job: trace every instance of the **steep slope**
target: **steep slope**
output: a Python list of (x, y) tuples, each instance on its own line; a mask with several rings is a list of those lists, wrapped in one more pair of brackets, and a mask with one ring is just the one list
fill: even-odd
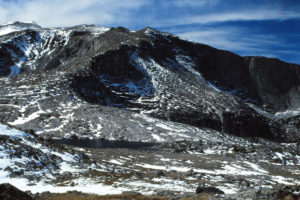
[[(58, 136), (74, 135), (94, 137), (142, 139), (151, 140), (152, 129), (161, 132), (152, 124), (141, 127), (140, 123), (145, 115), (169, 121), (178, 122), (204, 128), (208, 128), (240, 136), (255, 136), (273, 139), (297, 140), (300, 131), (292, 125), (288, 131), (281, 128), (284, 124), (269, 118), (259, 112), (263, 104), (270, 108), (271, 115), (278, 111), (298, 108), (299, 66), (285, 63), (274, 59), (254, 57), (244, 58), (226, 51), (221, 51), (205, 45), (184, 41), (175, 36), (148, 28), (136, 32), (121, 28), (107, 28), (85, 25), (68, 28), (43, 29), (33, 24), (26, 29), (0, 36), (1, 73), (3, 77), (0, 81), (2, 85), (1, 92), (1, 122), (21, 128), (31, 129), (39, 133), (47, 133)], [(130, 120), (134, 114), (141, 120)], [(137, 131), (145, 136), (138, 137)]]

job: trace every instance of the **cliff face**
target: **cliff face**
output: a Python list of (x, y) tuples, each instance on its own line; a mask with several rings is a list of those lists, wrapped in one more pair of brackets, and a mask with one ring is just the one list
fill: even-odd
[[(38, 26), (32, 26), (20, 23), (15, 25), (19, 31), (0, 36), (0, 70), (2, 86), (0, 90), (2, 103), (1, 122), (22, 128), (28, 128), (50, 136), (88, 135), (92, 137), (139, 139), (155, 141), (149, 134), (153, 130), (160, 132), (154, 124), (148, 123), (149, 127), (140, 127), (139, 124), (145, 115), (160, 119), (214, 130), (240, 136), (261, 137), (272, 139), (297, 140), (300, 134), (296, 124), (288, 125), (273, 114), (287, 110), (296, 110), (300, 105), (300, 66), (293, 64), (285, 63), (279, 60), (260, 57), (241, 57), (230, 52), (216, 49), (205, 45), (182, 40), (175, 36), (148, 28), (138, 31), (132, 31), (122, 28), (108, 28), (84, 25), (68, 28), (44, 29)], [(290, 118), (290, 115), (281, 114), (280, 118)], [(140, 119), (131, 120), (135, 116)], [(105, 128), (100, 130), (96, 126)]]

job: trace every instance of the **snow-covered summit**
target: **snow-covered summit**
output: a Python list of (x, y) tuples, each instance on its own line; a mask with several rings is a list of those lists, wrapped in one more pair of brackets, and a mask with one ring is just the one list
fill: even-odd
[(4, 24), (0, 25), (0, 36), (3, 35), (5, 35), (14, 32), (19, 31), (26, 30), (30, 29), (37, 30), (41, 29), (42, 27), (37, 24), (36, 22), (32, 21), (27, 21), (23, 22), (21, 21), (18, 21), (14, 22), (8, 22)]
[(9, 25), (21, 23), (22, 24), (33, 24), (38, 25), (37, 22), (36, 22), (32, 20), (33, 21), (13, 21), (15, 22), (10, 21), (0, 25), (1, 26)]

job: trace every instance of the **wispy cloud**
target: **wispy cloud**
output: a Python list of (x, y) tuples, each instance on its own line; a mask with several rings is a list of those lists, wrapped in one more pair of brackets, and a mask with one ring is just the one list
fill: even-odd
[[(178, 14), (171, 17), (161, 19), (159, 23), (163, 23), (165, 25), (175, 25), (182, 24), (180, 25), (191, 24), (201, 24), (218, 23), (236, 21), (255, 21), (276, 20), (281, 21), (293, 19), (300, 19), (300, 2), (297, 3), (295, 0), (293, 4), (291, 4), (291, 1), (283, 1), (279, 0), (267, 1), (247, 0), (243, 1), (231, 0), (222, 1), (218, 0), (204, 1), (188, 1), (180, 1), (180, 2), (176, 0), (174, 4), (169, 6), (176, 10), (176, 6), (182, 8), (177, 10)], [(193, 3), (185, 3), (187, 2), (195, 2)]]
[(197, 7), (197, 8), (201, 7), (214, 6), (220, 3), (220, 0), (199, 0), (195, 1), (187, 0), (175, 0), (171, 1), (162, 1), (161, 3), (165, 6), (171, 6), (184, 8), (189, 7), (193, 7), (193, 8)]
[[(198, 27), (197, 30), (190, 31), (190, 30), (185, 31), (181, 28), (177, 30), (177, 34), (182, 38), (210, 45), (217, 48), (232, 51), (239, 54), (244, 56), (257, 55), (269, 57), (274, 57), (285, 58), (281, 55), (289, 54), (289, 56), (298, 54), (294, 51), (290, 50), (286, 50), (294, 45), (287, 43), (283, 37), (277, 35), (271, 34), (262, 34), (246, 28), (236, 27), (232, 26), (219, 28), (214, 26), (209, 28), (205, 27)], [(300, 60), (295, 57), (294, 60), (290, 60), (296, 62)], [(176, 28), (173, 27), (173, 31), (176, 32)]]
[(77, 0), (29, 0), (25, 1), (21, 0), (0, 0), (0, 20), (4, 22), (12, 20), (34, 20), (45, 26), (67, 26), (84, 23), (90, 24), (92, 23), (106, 25), (124, 24), (125, 25), (137, 24), (142, 26), (151, 25), (159, 26), (185, 24), (204, 23), (210, 23), (245, 20), (283, 20), (300, 18), (299, 10), (300, 6), (294, 3), (292, 8), (288, 3), (281, 3), (287, 1), (275, 0), (270, 3), (266, 3), (267, 1), (247, 0), (243, 1), (231, 0), (224, 1), (218, 0), (176, 0), (170, 1), (148, 0)]
[(130, 21), (130, 13), (142, 6), (145, 2), (138, 0), (123, 1), (113, 0), (73, 0), (38, 0), (20, 1), (22, 0), (12, 1), (0, 0), (0, 10), (7, 10), (0, 15), (2, 22), (21, 20), (32, 20), (36, 21), (43, 26), (51, 27), (56, 26), (69, 26), (81, 24), (100, 24), (107, 25), (117, 23), (122, 23)]
[(249, 10), (245, 10), (243, 11), (234, 11), (230, 12), (218, 13), (200, 15), (190, 16), (184, 17), (179, 20), (176, 21), (178, 22), (174, 22), (172, 23), (187, 24), (193, 24), (197, 23), (198, 24), (215, 23), (233, 21), (241, 21), (258, 20), (256, 21), (265, 20), (282, 20), (295, 19), (299, 18), (300, 20), (300, 12), (286, 11), (281, 12), (261, 10), (255, 10), (253, 11)]
[(234, 51), (248, 51), (246, 52), (262, 50), (259, 48), (259, 44), (262, 44), (258, 42), (254, 38), (249, 39), (246, 42), (244, 37), (243, 39), (241, 31), (238, 31), (234, 29), (217, 29), (215, 28), (211, 30), (201, 30), (189, 32), (180, 33), (178, 34), (181, 38), (205, 44), (207, 44), (220, 49), (224, 49)]

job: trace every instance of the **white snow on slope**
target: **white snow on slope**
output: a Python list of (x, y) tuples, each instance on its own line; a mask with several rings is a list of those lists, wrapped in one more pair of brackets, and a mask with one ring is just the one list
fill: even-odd
[(3, 27), (5, 28), (0, 28), (0, 36), (3, 35), (4, 35), (17, 31), (18, 31), (20, 30), (12, 27)]
[(191, 73), (197, 78), (198, 78), (199, 81), (204, 81), (204, 79), (202, 75), (197, 71), (194, 69), (195, 65), (195, 64), (192, 59), (188, 56), (181, 55), (177, 55), (176, 57), (176, 61), (187, 70)]
[[(23, 65), (27, 65), (28, 66), (32, 69), (36, 69), (37, 66), (35, 64), (36, 60), (37, 60), (42, 57), (45, 53), (49, 54), (54, 50), (49, 49), (49, 44), (47, 49), (44, 44), (50, 41), (51, 42), (55, 36), (56, 38), (58, 34), (63, 34), (60, 36), (62, 41), (67, 40), (66, 38), (68, 37), (68, 33), (64, 33), (56, 31), (54, 31), (49, 34), (49, 31), (40, 31), (34, 38), (30, 35), (26, 34), (16, 37), (14, 37), (9, 40), (5, 41), (5, 43), (12, 43), (18, 50), (17, 52), (16, 49), (11, 49), (7, 48), (7, 50), (10, 54), (13, 61), (14, 61), (15, 65), (11, 66), (11, 71), (9, 76), (13, 76), (18, 74)], [(54, 41), (53, 44), (54, 45), (58, 46)], [(20, 55), (20, 52), (22, 52), (22, 55)]]
[(0, 25), (0, 36), (8, 34), (13, 32), (25, 30), (29, 29), (33, 29), (37, 30), (40, 29), (38, 25), (37, 26), (36, 22), (32, 21), (27, 21), (29, 22), (19, 22), (22, 23), (27, 24), (24, 26), (15, 24), (14, 22), (9, 22), (5, 24)]
[[(223, 169), (217, 170), (209, 170), (185, 167), (173, 166), (162, 166), (146, 164), (136, 164), (136, 166), (137, 166), (150, 169), (162, 170), (169, 171), (174, 170), (180, 172), (188, 172), (189, 170), (193, 170), (194, 172), (210, 174), (214, 174), (218, 175), (220, 174), (229, 175), (227, 174), (236, 175), (243, 175), (247, 176), (256, 175), (261, 175), (268, 174), (268, 172), (261, 168), (257, 165), (256, 164), (246, 161), (242, 163), (236, 163), (228, 164), (224, 165)], [(244, 165), (246, 166), (244, 168), (243, 164)]]
[(94, 35), (98, 35), (106, 32), (110, 30), (110, 28), (99, 26), (92, 26), (82, 25), (81, 29), (84, 31), (89, 31)]
[[(37, 22), (36, 22), (32, 20), (27, 20), (29, 21), (16, 21), (20, 23), (31, 24), (38, 25)], [(11, 25), (17, 22), (7, 21), (9, 22), (3, 23), (5, 24), (0, 24), (0, 26)]]
[(47, 168), (42, 168), (36, 171), (24, 168), (25, 174), (34, 176), (32, 177), (42, 176), (42, 181), (29, 181), (28, 179), (19, 177), (17, 178), (11, 177), (8, 168), (15, 170), (22, 170), (22, 166), (26, 166), (28, 163), (33, 162), (39, 163), (39, 160), (34, 160), (34, 157), (28, 157), (21, 155), (20, 157), (12, 156), (17, 147), (21, 145), (27, 145), (38, 151), (42, 151), (46, 155), (53, 155), (57, 156), (62, 160), (58, 164), (60, 168), (54, 172), (61, 174), (70, 172), (73, 174), (77, 174), (81, 172), (84, 172), (90, 168), (94, 168), (94, 166), (87, 166), (83, 168), (76, 166), (77, 159), (76, 155), (73, 155), (67, 152), (59, 152), (35, 142), (30, 134), (10, 128), (7, 126), (0, 124), (0, 136), (8, 136), (12, 141), (19, 141), (14, 143), (7, 142), (0, 144), (0, 184), (5, 183), (9, 183), (24, 191), (29, 190), (34, 193), (49, 191), (53, 192), (62, 193), (73, 190), (101, 195), (112, 194), (119, 194), (126, 190), (125, 188), (119, 187), (108, 186), (93, 180), (86, 178), (78, 178), (69, 183), (67, 183), (63, 186), (49, 183), (49, 180), (55, 179), (52, 173), (47, 171)]
[(0, 135), (4, 135), (12, 137), (29, 137), (30, 135), (24, 132), (22, 132), (18, 130), (9, 128), (8, 126), (0, 124)]
[(62, 186), (52, 185), (45, 183), (40, 182), (34, 185), (30, 185), (28, 181), (28, 180), (20, 178), (2, 178), (1, 175), (1, 170), (0, 173), (0, 184), (3, 183), (9, 183), (14, 186), (24, 191), (30, 191), (33, 193), (51, 192), (54, 193), (65, 193), (69, 191), (78, 191), (80, 192), (101, 195), (107, 195), (120, 194), (125, 191), (126, 191), (126, 189), (121, 187), (115, 187), (106, 185), (99, 183), (97, 183), (93, 180), (85, 179), (81, 178), (74, 181), (75, 186)]
[[(34, 157), (27, 157), (21, 154), (25, 152), (20, 152), (20, 156), (13, 156), (17, 148), (21, 147), (22, 145), (31, 147), (37, 151), (41, 152), (45, 155), (54, 155), (59, 157), (63, 162), (59, 163), (61, 167), (63, 166), (65, 170), (61, 171), (68, 171), (72, 168), (71, 164), (76, 162), (76, 156), (68, 153), (62, 153), (54, 151), (51, 149), (38, 143), (33, 140), (33, 136), (27, 133), (22, 132), (15, 129), (12, 129), (4, 125), (0, 125), (0, 136), (9, 136), (14, 142), (6, 141), (6, 144), (0, 144), (0, 169), (4, 169), (8, 167), (15, 169), (20, 169), (24, 168), (16, 163), (23, 163), (25, 167), (28, 164), (26, 163), (35, 162), (38, 166), (40, 161), (35, 159)], [(31, 172), (34, 173), (40, 174), (46, 173), (47, 169), (44, 169), (40, 171)], [(27, 149), (22, 149), (25, 151)], [(6, 174), (8, 173), (3, 173)]]
[(33, 113), (26, 117), (20, 117), (16, 120), (12, 122), (8, 123), (11, 125), (25, 124), (26, 123), (39, 117), (41, 113), (42, 114), (47, 112), (44, 112), (44, 111), (40, 109), (41, 110), (37, 110), (39, 111)]
[(281, 119), (289, 117), (294, 117), (300, 115), (300, 108), (293, 110), (288, 110), (281, 112), (276, 112), (274, 116), (278, 119)]
[[(36, 30), (38, 34), (36, 39), (30, 35), (24, 34), (20, 36), (11, 38), (1, 43), (11, 42), (24, 54), (21, 56), (16, 54), (14, 49), (7, 49), (10, 53), (13, 60), (15, 64), (10, 67), (11, 71), (9, 76), (13, 76), (18, 74), (24, 64), (32, 69), (37, 69), (36, 61), (44, 55), (49, 55), (57, 49), (57, 47), (65, 45), (68, 43), (70, 34), (74, 29), (62, 28), (41, 29), (35, 22), (21, 22), (27, 24), (23, 25), (19, 25), (14, 23), (8, 23), (4, 26), (0, 26), (0, 36), (8, 34), (13, 32), (31, 29)], [(94, 35), (98, 35), (106, 32), (110, 30), (110, 28), (103, 27), (97, 26), (87, 26), (83, 25), (80, 29), (84, 31), (89, 31)]]

